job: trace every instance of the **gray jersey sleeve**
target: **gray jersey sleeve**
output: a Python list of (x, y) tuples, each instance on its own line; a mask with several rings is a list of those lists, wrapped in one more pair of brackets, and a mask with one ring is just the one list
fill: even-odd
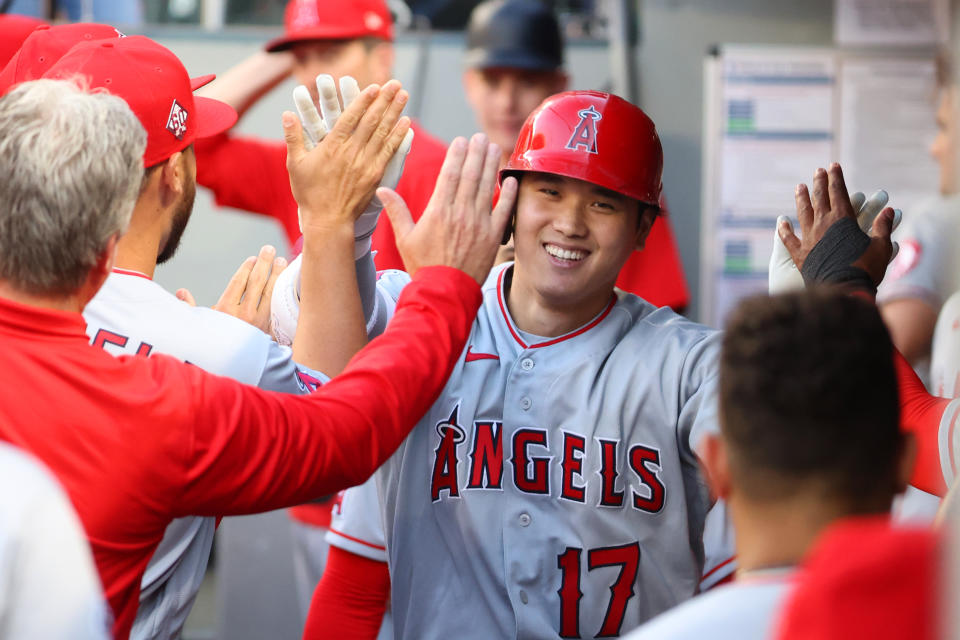
[(719, 333), (710, 333), (692, 346), (685, 356), (682, 369), (680, 407), (678, 426), (681, 442), (687, 442), (691, 453), (697, 454), (704, 434), (719, 432), (718, 413), (718, 383), (719, 351), (722, 338)]
[(292, 358), (292, 351), (289, 347), (281, 346), (272, 341), (266, 351), (266, 356), (260, 378), (257, 386), (263, 389), (288, 393), (301, 394), (310, 392), (329, 381), (330, 377), (323, 373), (297, 363)]

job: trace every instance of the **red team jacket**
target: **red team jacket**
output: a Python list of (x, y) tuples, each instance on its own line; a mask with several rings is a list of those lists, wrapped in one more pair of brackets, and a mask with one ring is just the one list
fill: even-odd
[(235, 515), (286, 507), (363, 482), (392, 453), (435, 400), (464, 346), (481, 300), (480, 286), (460, 271), (439, 267), (423, 269), (404, 293), (389, 331), (357, 355), (343, 373), (313, 394), (304, 396), (271, 393), (214, 375), (162, 355), (115, 357), (89, 344), (82, 315), (27, 306), (0, 297), (0, 438), (28, 451), (45, 463), (64, 487), (83, 523), (115, 621), (113, 633), (119, 640), (127, 639), (137, 609), (139, 586), (146, 565), (172, 518), (188, 515)]

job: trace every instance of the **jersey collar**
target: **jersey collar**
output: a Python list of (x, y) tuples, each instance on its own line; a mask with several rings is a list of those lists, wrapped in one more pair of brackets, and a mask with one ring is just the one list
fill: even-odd
[(541, 342), (528, 345), (513, 322), (505, 302), (504, 285), (504, 274), (513, 266), (508, 266), (500, 271), (497, 281), (497, 300), (503, 318), (514, 340), (524, 349), (531, 349), (545, 347), (560, 343), (585, 333), (598, 325), (607, 317), (614, 307), (617, 301), (617, 296), (613, 294), (609, 303), (602, 312), (587, 324), (567, 334)]

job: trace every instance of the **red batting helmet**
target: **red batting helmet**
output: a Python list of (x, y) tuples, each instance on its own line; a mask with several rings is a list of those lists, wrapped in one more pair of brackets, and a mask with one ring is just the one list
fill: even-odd
[(595, 91), (571, 91), (555, 95), (545, 100), (527, 119), (521, 131), (515, 148), (506, 166), (500, 173), (500, 180), (515, 172), (531, 171), (549, 173), (584, 180), (653, 206), (658, 206), (662, 185), (663, 153), (654, 124), (642, 110), (616, 95)]

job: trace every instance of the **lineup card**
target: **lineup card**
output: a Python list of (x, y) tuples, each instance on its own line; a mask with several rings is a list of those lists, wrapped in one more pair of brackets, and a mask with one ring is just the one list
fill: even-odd
[(937, 190), (938, 170), (927, 149), (935, 134), (935, 78), (932, 52), (897, 58), (847, 54), (828, 49), (756, 47), (729, 47), (706, 61), (705, 74), (704, 164), (701, 231), (701, 320), (721, 328), (728, 313), (742, 297), (767, 291), (767, 270), (776, 218), (781, 214), (795, 218), (794, 189), (798, 182), (810, 182), (814, 169), (838, 160), (843, 164), (849, 189), (870, 193), (882, 187), (890, 193), (892, 202), (908, 215), (911, 204)]

